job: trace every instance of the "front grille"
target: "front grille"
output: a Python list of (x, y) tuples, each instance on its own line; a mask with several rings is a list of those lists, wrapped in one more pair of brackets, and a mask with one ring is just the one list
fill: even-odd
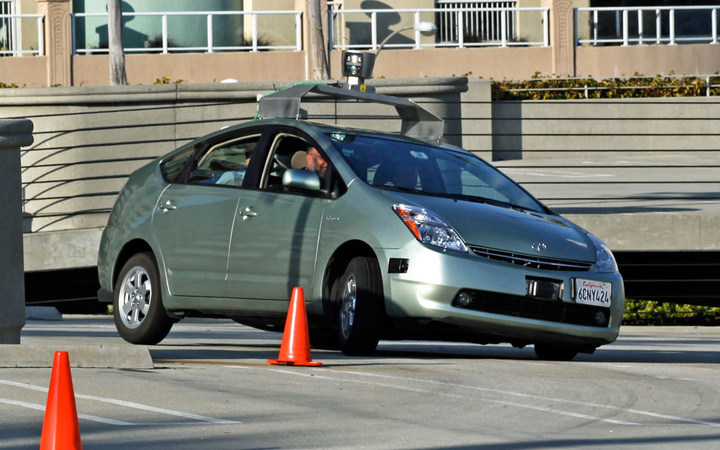
[(592, 265), (592, 263), (568, 260), (545, 258), (529, 255), (498, 250), (475, 246), (470, 246), (470, 248), (476, 255), (494, 260), (542, 270), (563, 271), (588, 271)]
[(568, 324), (603, 328), (609, 326), (610, 308), (557, 301), (540, 300), (530, 297), (496, 293), (484, 291), (465, 290), (471, 297), (471, 303), (463, 308), (481, 312)]

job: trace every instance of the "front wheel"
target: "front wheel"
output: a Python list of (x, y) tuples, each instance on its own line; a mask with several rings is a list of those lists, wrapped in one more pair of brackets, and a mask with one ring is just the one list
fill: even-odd
[(376, 259), (368, 257), (355, 257), (349, 262), (343, 275), (337, 280), (333, 289), (337, 310), (338, 343), (341, 351), (347, 355), (356, 356), (366, 356), (371, 354), (377, 346), (379, 340), (380, 324), (382, 317), (382, 304), (383, 300), (381, 276)]
[(174, 322), (167, 314), (163, 305), (160, 286), (159, 272), (154, 257), (151, 253), (138, 253), (130, 258), (123, 267), (119, 275), (114, 292), (114, 319), (117, 330), (123, 339), (133, 344), (154, 345), (163, 340), (169, 332)]

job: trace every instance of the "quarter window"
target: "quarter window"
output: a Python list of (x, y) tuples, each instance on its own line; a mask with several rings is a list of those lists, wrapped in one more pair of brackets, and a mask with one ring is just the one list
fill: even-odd
[(196, 146), (190, 146), (172, 155), (160, 163), (160, 167), (162, 175), (165, 181), (169, 183), (174, 182), (181, 173), (190, 158), (196, 150)]

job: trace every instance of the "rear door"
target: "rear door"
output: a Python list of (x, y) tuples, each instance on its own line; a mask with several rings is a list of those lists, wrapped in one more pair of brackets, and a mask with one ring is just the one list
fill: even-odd
[(221, 137), (205, 144), (202, 151), (194, 158), (193, 166), (186, 171), (184, 182), (171, 184), (162, 194), (153, 215), (153, 231), (160, 246), (170, 292), (177, 296), (210, 297), (227, 297), (226, 277), (230, 240), (239, 202), (243, 195), (243, 183), (248, 169), (247, 164), (261, 137), (261, 131), (255, 128), (253, 131)]

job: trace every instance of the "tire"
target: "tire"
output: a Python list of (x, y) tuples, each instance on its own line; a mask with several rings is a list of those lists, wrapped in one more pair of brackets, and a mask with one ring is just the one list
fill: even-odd
[(126, 341), (134, 344), (147, 345), (155, 345), (166, 337), (175, 321), (167, 315), (162, 302), (159, 273), (154, 256), (150, 253), (138, 253), (130, 258), (125, 264), (120, 272), (113, 294), (114, 318), (115, 324), (119, 334)]
[(570, 346), (563, 346), (555, 344), (534, 344), (534, 350), (537, 357), (542, 360), (557, 361), (570, 361), (578, 354), (578, 350), (574, 347)]
[(346, 355), (355, 356), (368, 356), (376, 349), (379, 339), (380, 324), (383, 316), (382, 311), (383, 296), (380, 271), (376, 260), (369, 257), (354, 257), (348, 264), (343, 275), (339, 277), (333, 288), (333, 296), (337, 309), (337, 332), (339, 349)]

